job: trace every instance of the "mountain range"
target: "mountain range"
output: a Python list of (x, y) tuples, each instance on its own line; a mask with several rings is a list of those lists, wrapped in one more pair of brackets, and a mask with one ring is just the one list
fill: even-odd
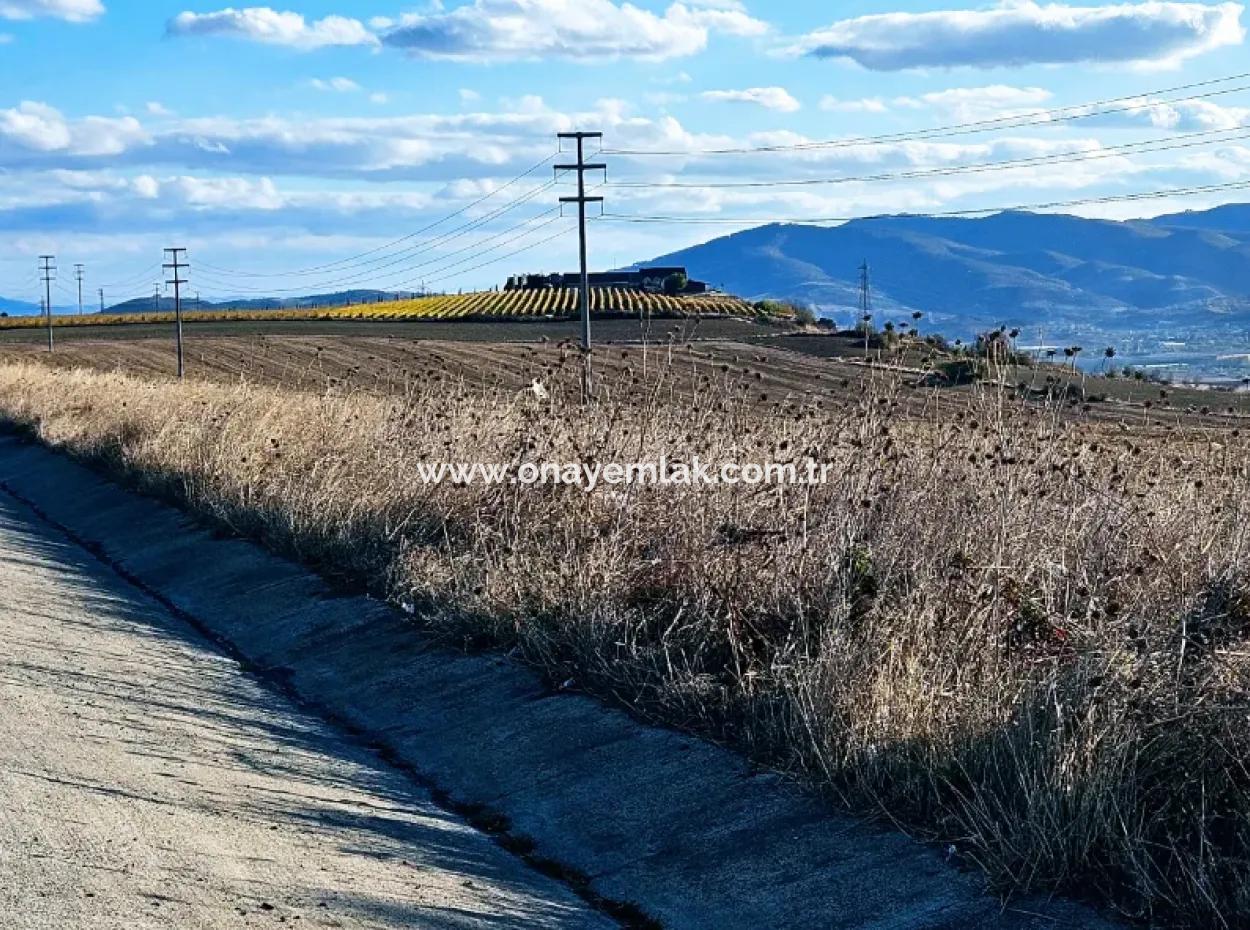
[(23, 316), (36, 314), (42, 312), (40, 304), (0, 297), (0, 315), (9, 316)]
[(685, 265), (692, 277), (753, 299), (778, 298), (805, 304), (847, 326), (859, 321), (861, 266), (867, 264), (871, 309), (876, 323), (907, 320), (918, 310), (931, 330), (964, 337), (1000, 325), (1022, 328), (1027, 338), (1037, 340), (1113, 338), (1141, 343), (1245, 341), (1250, 325), (1250, 204), (1233, 204), (1209, 210), (1122, 222), (1053, 214), (1006, 212), (979, 218), (951, 218), (902, 215), (852, 221), (835, 227), (772, 223), (655, 258), (654, 264)]

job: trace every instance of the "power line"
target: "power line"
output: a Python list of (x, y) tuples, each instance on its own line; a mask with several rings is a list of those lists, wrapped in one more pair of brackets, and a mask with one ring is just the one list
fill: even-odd
[(259, 288), (233, 284), (216, 273), (205, 274), (201, 270), (201, 276), (223, 287), (231, 288), (240, 292), (261, 294), (290, 293), (366, 282), (388, 268), (407, 263), (410, 259), (443, 245), (484, 226), (508, 212), (531, 201), (540, 194), (554, 186), (555, 181), (549, 181), (475, 220), (470, 221), (426, 242), (378, 260), (385, 263), (364, 271), (352, 272), (347, 277), (284, 288)]
[[(910, 131), (848, 138), (772, 145), (672, 150), (603, 149), (603, 154), (623, 156), (696, 156), (768, 153), (882, 144), (977, 133), (994, 130), (1077, 120), (1140, 110), (1153, 105), (1187, 102), (1230, 94), (1250, 89), (1250, 83), (1167, 100), (1157, 100), (1151, 98), (1250, 78), (1250, 71), (1219, 78), (1185, 84), (1149, 92), (1038, 111)], [(1137, 101), (1125, 106), (1114, 106), (1128, 101)]]
[(417, 230), (375, 248), (329, 263), (318, 266), (281, 272), (253, 272), (228, 269), (199, 262), (198, 267), (241, 277), (291, 277), (317, 274), (390, 249), (404, 242), (409, 241), (442, 224), (463, 214), (519, 182), (542, 167), (554, 157), (554, 153), (548, 155), (524, 171), (503, 184), (460, 208)]
[[(440, 275), (436, 273), (464, 264), (470, 258), (441, 269), (432, 269), (436, 276), (423, 278), (428, 284), (462, 276), (476, 270), (493, 265), (551, 242), (567, 234), (568, 229), (562, 229), (549, 236), (488, 260), (452, 273)], [(530, 231), (511, 238), (494, 248), (502, 248), (514, 242), (519, 241), (558, 221), (563, 218), (557, 216)], [(215, 295), (220, 299), (226, 299), (230, 295), (223, 293)], [(388, 290), (403, 289), (402, 285), (398, 288), (388, 288)], [(210, 296), (214, 296), (214, 292), (210, 292)]]
[[(1146, 140), (1101, 149), (1040, 155), (990, 162), (916, 169), (863, 175), (847, 175), (830, 178), (778, 179), (762, 181), (684, 182), (612, 182), (608, 186), (615, 189), (744, 189), (813, 186), (867, 182), (918, 179), (980, 173), (1017, 168), (1080, 162), (1192, 148), (1250, 138), (1245, 125), (1230, 128), (1198, 131), (1186, 134), (1178, 139)], [(1224, 138), (1210, 138), (1221, 134)]]
[(457, 277), (488, 266), (493, 265), (519, 254), (526, 252), (566, 235), (568, 230), (563, 229), (550, 236), (496, 258), (462, 270), (454, 274), (427, 279), (431, 282), (443, 280), (449, 277)]
[(615, 222), (688, 224), (697, 225), (747, 225), (799, 223), (812, 224), (832, 223), (897, 218), (902, 216), (927, 217), (955, 217), (1018, 211), (1032, 211), (1077, 206), (1195, 196), (1250, 188), (1250, 180), (1149, 192), (1142, 192), (1008, 206), (983, 207), (912, 214), (887, 213), (798, 218), (736, 217), (689, 217), (606, 213), (600, 218)]
[(133, 290), (138, 283), (143, 281), (149, 279), (152, 274), (160, 270), (160, 263), (156, 263), (149, 266), (137, 273), (118, 280), (113, 282), (104, 282), (102, 286), (112, 290), (120, 290), (124, 291)]
[[(454, 268), (458, 268), (482, 255), (505, 248), (515, 242), (520, 241), (560, 221), (563, 216), (554, 216), (530, 230), (508, 238), (491, 248), (480, 251), (468, 258), (437, 268), (431, 269), (421, 276), (422, 280), (431, 281), (445, 280), (450, 277), (458, 277), (478, 268), (496, 263), (517, 252), (509, 253), (452, 274), (439, 274)], [(410, 279), (399, 285), (399, 289), (410, 288), (414, 280)], [(551, 238), (556, 238), (568, 230), (562, 230)], [(540, 242), (519, 251), (526, 251)], [(552, 240), (547, 238), (544, 242)]]
[[(505, 246), (518, 239), (530, 234), (533, 230), (516, 235), (512, 234), (532, 226), (539, 221), (547, 219), (536, 227), (540, 229), (559, 219), (557, 208), (551, 208), (486, 238), (480, 239), (454, 251), (448, 252), (407, 267), (403, 270), (404, 284), (394, 285), (389, 289), (406, 289), (414, 282), (432, 273), (440, 271), (448, 267), (456, 267), (480, 255), (494, 251)], [(409, 276), (412, 271), (441, 263), (448, 259), (467, 252), (474, 252), (469, 258), (444, 266), (432, 269), (415, 278)], [(500, 239), (504, 241), (483, 250), (482, 246)]]

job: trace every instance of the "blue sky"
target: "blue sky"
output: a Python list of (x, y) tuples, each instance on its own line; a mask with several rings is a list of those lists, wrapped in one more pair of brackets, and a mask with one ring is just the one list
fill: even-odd
[[(554, 153), (557, 130), (602, 129), (608, 151), (664, 151), (672, 155), (609, 154), (608, 213), (591, 225), (591, 261), (597, 268), (647, 258), (762, 220), (989, 208), (1249, 181), (1250, 77), (1168, 95), (1153, 91), (1250, 72), (1243, 8), (1235, 3), (1038, 4), (1021, 0), (985, 5), (942, 0), (858, 0), (836, 4), (723, 0), (621, 3), (610, 0), (455, 0), (423, 5), (294, 0), (276, 8), (111, 0), (0, 0), (0, 296), (37, 301), (36, 256), (55, 253), (61, 270), (55, 304), (69, 305), (74, 263), (85, 264), (88, 295), (104, 285), (109, 302), (152, 293), (163, 245), (190, 248), (193, 288), (208, 297), (360, 287), (455, 289), (491, 286), (513, 272), (571, 267), (576, 254), (570, 221), (550, 212), (565, 187), (541, 188), (552, 177), (550, 162), (479, 204), (478, 200)], [(1072, 211), (1118, 219), (1250, 198), (1234, 189), (1205, 195), (1073, 206)], [(983, 120), (1002, 120), (994, 130), (855, 146), (808, 143), (921, 130)], [(1054, 109), (1130, 95), (1136, 98), (1113, 113), (1065, 122), (1044, 115)], [(674, 216), (727, 221), (722, 224), (626, 223), (619, 216)], [(973, 172), (948, 169), (1021, 160), (1026, 164)], [(705, 150), (762, 147), (772, 151), (710, 156)], [(820, 182), (768, 187), (725, 187), (762, 181)]]

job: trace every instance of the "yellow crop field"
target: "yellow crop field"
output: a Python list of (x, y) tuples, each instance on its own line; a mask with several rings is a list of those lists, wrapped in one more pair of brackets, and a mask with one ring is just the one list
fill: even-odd
[[(472, 292), (375, 303), (312, 308), (243, 310), (197, 310), (183, 312), (184, 321), (359, 320), (445, 320), (463, 318), (517, 318), (572, 315), (578, 311), (578, 291), (573, 288), (558, 289)], [(666, 316), (757, 316), (761, 314), (753, 305), (737, 297), (721, 294), (672, 296), (652, 294), (620, 288), (596, 288), (591, 291), (591, 313), (650, 313)], [(172, 311), (134, 313), (66, 315), (52, 317), (54, 327), (168, 323), (175, 319)], [(0, 329), (36, 328), (46, 324), (41, 316), (0, 318)]]

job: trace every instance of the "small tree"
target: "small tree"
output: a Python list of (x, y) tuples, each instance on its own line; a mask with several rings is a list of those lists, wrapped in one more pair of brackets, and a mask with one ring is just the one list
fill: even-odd
[(688, 278), (686, 274), (682, 272), (674, 272), (665, 278), (663, 284), (663, 288), (666, 295), (671, 296), (675, 296), (684, 292), (688, 285)]
[(817, 315), (809, 306), (797, 304), (791, 304), (793, 311), (795, 322), (803, 325), (814, 325), (817, 321)]

